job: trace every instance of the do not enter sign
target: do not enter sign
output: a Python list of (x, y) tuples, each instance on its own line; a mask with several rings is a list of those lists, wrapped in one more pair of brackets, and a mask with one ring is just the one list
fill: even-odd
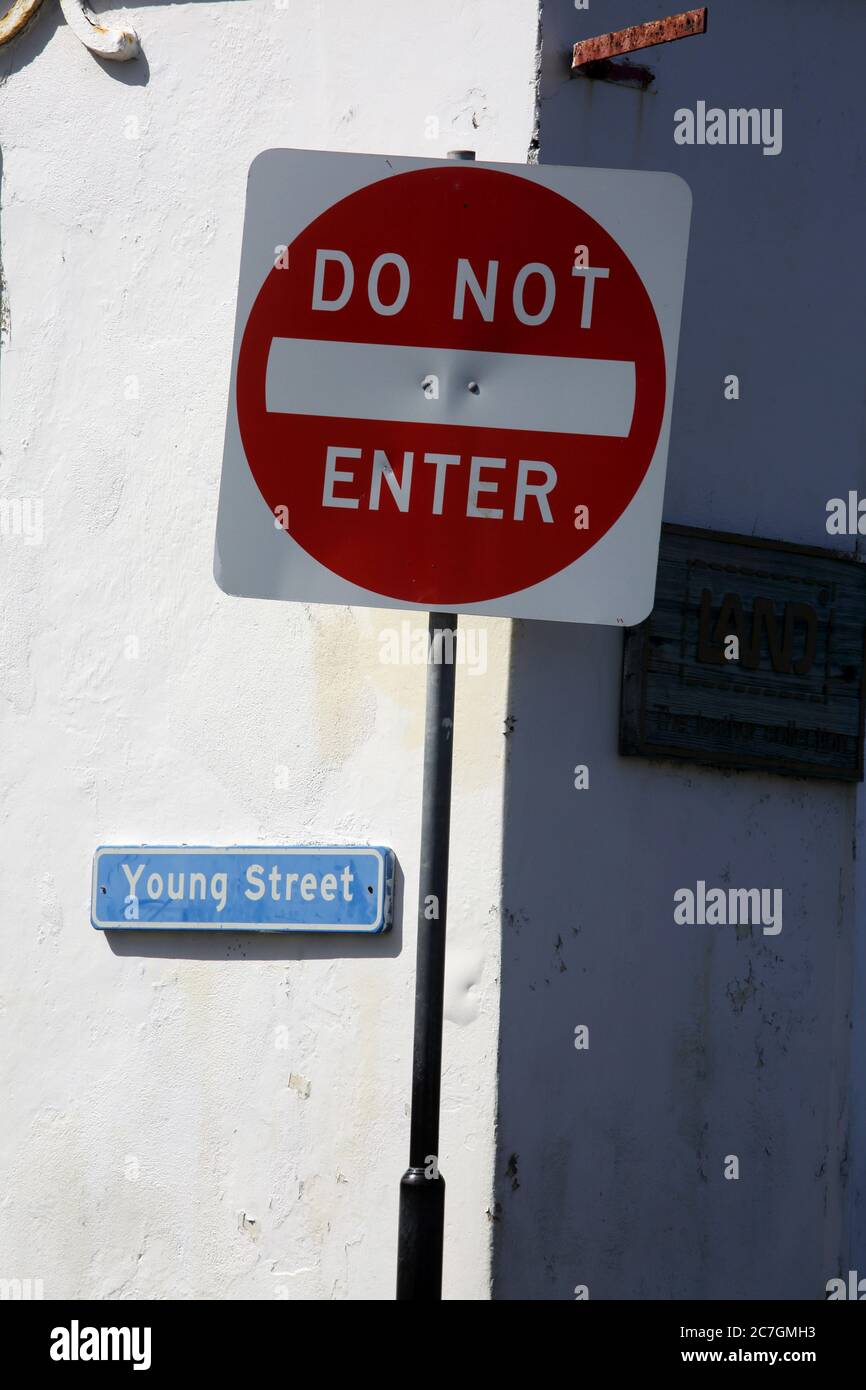
[(594, 622), (637, 623), (652, 606), (690, 204), (687, 187), (671, 175), (271, 151), (257, 158), (250, 172), (217, 541), (216, 576), (227, 592), (288, 599), (432, 608)]

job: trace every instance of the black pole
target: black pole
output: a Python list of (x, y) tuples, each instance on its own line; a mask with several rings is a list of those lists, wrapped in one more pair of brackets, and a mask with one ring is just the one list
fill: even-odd
[(441, 1299), (445, 1184), (438, 1167), (439, 1120), (450, 820), (457, 615), (432, 612), (429, 618), (427, 681), (419, 891), (411, 1125), (409, 1166), (400, 1185), (397, 1299), (435, 1301)]
[[(412, 1094), (409, 1167), (401, 1179), (400, 1193), (396, 1299), (400, 1301), (441, 1301), (445, 1184), (438, 1167), (439, 1123), (453, 738), (457, 615), (431, 611), (429, 618), (418, 916)], [(473, 160), (474, 151), (451, 151), (447, 158)]]

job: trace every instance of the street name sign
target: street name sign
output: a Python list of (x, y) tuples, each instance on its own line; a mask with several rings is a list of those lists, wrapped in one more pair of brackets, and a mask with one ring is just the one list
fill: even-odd
[(259, 154), (249, 172), (215, 554), (215, 577), (225, 592), (249, 597), (440, 610), (625, 625), (640, 622), (652, 607), (691, 206), (689, 188), (674, 174), (416, 159), (275, 149)]
[(394, 853), (384, 847), (224, 847), (98, 847), (94, 858), (91, 921), (96, 929), (214, 930), (378, 933), (391, 927), (394, 877)]

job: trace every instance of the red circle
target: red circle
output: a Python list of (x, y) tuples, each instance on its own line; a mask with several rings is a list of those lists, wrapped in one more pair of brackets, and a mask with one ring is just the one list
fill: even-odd
[[(237, 410), (241, 437), (250, 468), (269, 510), (288, 508), (288, 532), (311, 556), (344, 579), (379, 595), (436, 607), (495, 599), (538, 583), (573, 563), (605, 534), (632, 500), (652, 460), (664, 410), (665, 372), (662, 338), (649, 296), (629, 259), (609, 234), (582, 209), (553, 190), (519, 176), (464, 164), (400, 173), (364, 187), (331, 206), (303, 230), (289, 246), (289, 268), (270, 271), (253, 305), (242, 340), (237, 368)], [(498, 428), (268, 413), (264, 390), (272, 338), (281, 337), (629, 361), (635, 363), (635, 404), (629, 435), (623, 438)], [(316, 248), (339, 249), (352, 258), (355, 290), (343, 310), (323, 313), (311, 307)], [(373, 311), (366, 294), (370, 265), (384, 252), (400, 254), (408, 264), (412, 284), (403, 310), (387, 318)], [(539, 262), (551, 268), (557, 290), (547, 321), (534, 326), (519, 322), (512, 306), (512, 286), (520, 269)], [(542, 460), (556, 468), (557, 485), (548, 497), (553, 521), (545, 521), (538, 506), (527, 504), (523, 520), (513, 518), (517, 459)], [(467, 293), (463, 320), (453, 319), (455, 270), (460, 257), (468, 259), (483, 289), (489, 260), (499, 261), (495, 316), (486, 323)], [(410, 507), (404, 514), (384, 486), (377, 511), (368, 508), (373, 450), (384, 450), (399, 478), (405, 450), (414, 455)], [(502, 508), (502, 519), (466, 516), (470, 457), (506, 458), (506, 470), (483, 475), (500, 483), (498, 494), (483, 496), (482, 505)], [(355, 473), (335, 494), (359, 498), (357, 509), (322, 506), (327, 446), (361, 448), (361, 458), (337, 465)], [(590, 327), (580, 328), (585, 278), (572, 275), (576, 247), (587, 246), (589, 265), (608, 267), (610, 276), (596, 281)], [(436, 467), (422, 464), (425, 452), (460, 455), (460, 467), (448, 467), (441, 515), (432, 513)], [(525, 311), (537, 315), (543, 303), (543, 279), (535, 274), (526, 282)], [(398, 293), (397, 271), (390, 265), (381, 274), (378, 293), (387, 305)], [(589, 507), (589, 529), (575, 527), (575, 507)], [(339, 293), (341, 273), (332, 266), (335, 279), (324, 283), (327, 297)]]

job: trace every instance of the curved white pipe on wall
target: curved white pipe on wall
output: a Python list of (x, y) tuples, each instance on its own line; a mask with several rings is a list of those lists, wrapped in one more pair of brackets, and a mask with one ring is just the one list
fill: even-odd
[[(126, 61), (140, 54), (140, 43), (136, 31), (130, 28), (102, 25), (83, 0), (60, 0), (61, 8), (68, 25), (79, 40), (91, 51), (101, 57), (116, 61)], [(24, 29), (41, 4), (43, 0), (17, 0), (0, 19), (0, 46), (7, 43)]]

